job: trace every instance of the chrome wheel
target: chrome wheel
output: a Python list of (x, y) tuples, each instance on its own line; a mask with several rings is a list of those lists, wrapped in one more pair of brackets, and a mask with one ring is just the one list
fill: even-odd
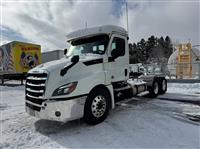
[(106, 99), (102, 96), (98, 95), (100, 96), (96, 96), (92, 102), (91, 107), (93, 116), (98, 118), (102, 116), (103, 116), (104, 112), (105, 114), (106, 108)]

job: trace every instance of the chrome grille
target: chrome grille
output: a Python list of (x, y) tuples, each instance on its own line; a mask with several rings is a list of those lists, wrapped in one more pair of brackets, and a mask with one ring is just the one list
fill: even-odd
[(26, 106), (27, 106), (32, 109), (38, 111), (40, 111), (41, 107), (42, 104), (44, 100), (43, 96), (45, 92), (45, 85), (47, 78), (47, 73), (29, 73), (27, 74), (26, 83)]

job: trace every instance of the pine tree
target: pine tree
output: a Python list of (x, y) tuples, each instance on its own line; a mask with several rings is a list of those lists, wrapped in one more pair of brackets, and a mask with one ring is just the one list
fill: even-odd
[(171, 40), (169, 36), (166, 36), (165, 41), (165, 46), (166, 50), (165, 51), (165, 57), (167, 58), (171, 57), (170, 56), (173, 52), (173, 46), (171, 42)]
[(152, 35), (152, 36), (148, 38), (146, 45), (147, 57), (148, 58), (146, 58), (148, 62), (150, 62), (151, 54), (156, 45), (156, 40), (155, 36)]
[(129, 46), (129, 55), (132, 56), (133, 54), (133, 46), (130, 42), (128, 46)]

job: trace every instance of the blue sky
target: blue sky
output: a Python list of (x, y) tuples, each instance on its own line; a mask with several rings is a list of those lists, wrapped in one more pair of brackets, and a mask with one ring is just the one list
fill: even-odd
[[(102, 0), (104, 1), (96, 0), (95, 1), (89, 0), (85, 1), (81, 0), (69, 1), (43, 0), (31, 1), (25, 0), (21, 1), (9, 0), (2, 0), (1, 7), (1, 28), (2, 36), (1, 43), (4, 43), (15, 40), (30, 42), (40, 44), (42, 45), (42, 50), (47, 51), (59, 49), (64, 49), (66, 45), (66, 34), (74, 30), (85, 27), (85, 22), (87, 22), (87, 26), (90, 27), (109, 24), (122, 26), (122, 27), (126, 28), (126, 23), (125, 0)], [(200, 25), (200, 4), (199, 0), (185, 1), (181, 0), (171, 1), (163, 1), (147, 0), (143, 1), (133, 0), (129, 0), (128, 3), (129, 28), (130, 42), (137, 42), (142, 38), (147, 39), (149, 36), (154, 35), (159, 37), (169, 35), (174, 42), (186, 42), (190, 41), (194, 44), (200, 44), (200, 37), (199, 39), (200, 31), (199, 27)]]
[(1, 31), (2, 29), (2, 38), (5, 38), (16, 41), (16, 40), (19, 41), (17, 40), (22, 41), (27, 41), (25, 42), (29, 41), (18, 32), (11, 29), (7, 27), (2, 26)]

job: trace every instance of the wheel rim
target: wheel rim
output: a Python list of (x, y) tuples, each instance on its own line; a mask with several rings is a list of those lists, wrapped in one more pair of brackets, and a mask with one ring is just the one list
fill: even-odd
[(162, 85), (162, 90), (165, 91), (166, 87), (166, 82), (167, 81), (163, 80)]
[(98, 118), (102, 116), (103, 116), (104, 112), (105, 114), (106, 108), (106, 101), (105, 97), (101, 96), (96, 96), (92, 102), (92, 103), (91, 107), (93, 116), (97, 117)]
[(154, 87), (154, 93), (157, 94), (158, 94), (158, 89), (159, 91), (158, 87), (158, 84), (159, 83), (155, 82)]

